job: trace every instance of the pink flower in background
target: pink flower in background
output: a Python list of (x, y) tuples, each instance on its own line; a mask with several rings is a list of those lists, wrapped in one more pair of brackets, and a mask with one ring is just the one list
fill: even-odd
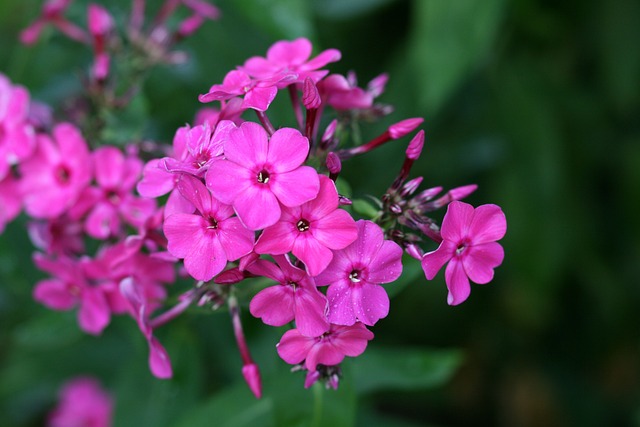
[(356, 323), (349, 326), (343, 326), (332, 324), (329, 331), (317, 337), (310, 337), (302, 335), (298, 329), (287, 330), (277, 345), (277, 352), (284, 361), (290, 364), (298, 364), (303, 362), (306, 369), (310, 372), (315, 372), (319, 365), (332, 366), (341, 363), (345, 356), (354, 357), (361, 355), (365, 350), (369, 340), (373, 339), (374, 334), (361, 323)]
[(142, 168), (142, 162), (135, 156), (125, 156), (117, 147), (105, 146), (99, 148), (92, 153), (97, 187), (89, 187), (84, 190), (80, 199), (71, 211), (71, 216), (78, 218), (86, 214), (85, 229), (88, 235), (98, 239), (104, 239), (110, 236), (116, 236), (120, 234), (122, 220), (135, 227), (141, 226), (156, 210), (156, 203), (152, 200), (135, 197), (132, 193), (134, 187), (141, 174)]
[(270, 138), (264, 128), (256, 123), (246, 122), (231, 132), (224, 144), (225, 159), (213, 163), (206, 175), (206, 181), (214, 196), (224, 203), (232, 205), (238, 216), (246, 227), (253, 230), (263, 229), (274, 224), (280, 219), (281, 213), (280, 203), (288, 207), (298, 206), (315, 198), (319, 190), (319, 180), (317, 172), (312, 167), (302, 166), (309, 151), (309, 142), (299, 131), (291, 128), (283, 128), (276, 131)]
[(504, 257), (504, 249), (496, 241), (501, 239), (506, 234), (506, 218), (499, 206), (491, 204), (482, 205), (475, 209), (469, 204), (458, 201), (453, 201), (448, 206), (441, 228), (442, 243), (435, 251), (425, 254), (422, 260), (422, 267), (428, 280), (433, 279), (439, 270), (448, 262), (445, 272), (445, 279), (448, 289), (448, 304), (457, 305), (465, 301), (470, 293), (470, 285), (469, 280), (479, 284), (485, 284), (492, 280), (494, 273), (493, 269), (501, 264)]
[(256, 245), (255, 252), (261, 254), (282, 254), (292, 251), (293, 255), (303, 261), (310, 276), (317, 276), (328, 266), (334, 256), (332, 250), (343, 249), (354, 241), (357, 237), (357, 230), (356, 223), (348, 212), (338, 208), (339, 201), (337, 192), (334, 182), (324, 175), (320, 175), (320, 190), (316, 198), (297, 207), (283, 208), (280, 221), (264, 230)]
[(13, 220), (20, 212), (22, 204), (22, 198), (19, 189), (19, 182), (9, 174), (4, 179), (0, 179), (0, 235), (4, 230), (6, 224)]
[(28, 91), (24, 88), (20, 86), (14, 86), (4, 75), (0, 73), (0, 182), (9, 174), (11, 165), (15, 165), (31, 156), (35, 147), (35, 133), (32, 126), (28, 122), (28, 117), (30, 105), (30, 97)]
[(38, 135), (36, 151), (32, 157), (20, 164), (21, 180), (21, 189), (23, 193), (25, 209), (28, 214), (36, 218), (53, 218), (58, 216), (74, 205), (80, 194), (88, 185), (91, 179), (91, 161), (87, 145), (78, 129), (68, 123), (57, 124), (53, 131), (53, 141), (49, 136), (42, 134)]
[(292, 41), (278, 41), (268, 49), (266, 58), (257, 56), (249, 58), (240, 69), (253, 77), (261, 80), (270, 79), (288, 73), (295, 73), (296, 79), (287, 81), (281, 81), (276, 85), (280, 89), (294, 82), (301, 83), (307, 78), (311, 78), (316, 83), (329, 72), (325, 70), (317, 70), (329, 63), (339, 61), (342, 53), (335, 49), (329, 49), (322, 52), (311, 60), (312, 44), (307, 38), (299, 38)]
[(368, 325), (374, 325), (379, 319), (387, 316), (389, 309), (389, 299), (385, 289), (379, 284), (392, 282), (400, 277), (402, 270), (401, 260), (403, 251), (394, 241), (385, 240), (382, 228), (370, 221), (361, 220), (357, 222), (358, 232), (357, 240), (342, 250), (335, 252), (332, 261), (323, 273), (316, 277), (317, 286), (329, 285), (327, 292), (327, 297), (329, 301), (329, 313), (328, 318), (331, 323), (343, 325), (352, 325), (358, 321)]
[(113, 18), (105, 8), (96, 4), (90, 4), (88, 7), (88, 29), (93, 39), (94, 59), (94, 63), (92, 69), (92, 75), (99, 81), (105, 79), (109, 72), (110, 58), (106, 50), (107, 39), (114, 26)]
[(80, 377), (67, 382), (60, 391), (58, 405), (49, 415), (47, 425), (49, 427), (110, 427), (112, 423), (113, 402), (111, 396), (103, 390), (97, 380), (89, 377)]
[(200, 180), (185, 174), (178, 183), (178, 190), (196, 207), (197, 213), (193, 214), (183, 213), (176, 213), (166, 218), (164, 225), (164, 231), (168, 241), (168, 249), (170, 253), (179, 258), (184, 258), (184, 265), (189, 274), (196, 279), (206, 281), (210, 280), (224, 269), (228, 261), (236, 260), (252, 251), (254, 242), (254, 232), (245, 228), (237, 217), (233, 217), (233, 209), (228, 205), (221, 203), (215, 199)]
[(267, 287), (256, 294), (250, 302), (250, 311), (253, 316), (261, 318), (265, 324), (273, 326), (282, 326), (295, 319), (297, 327), (301, 334), (307, 336), (319, 336), (328, 330), (329, 326), (326, 316), (327, 300), (318, 290), (313, 279), (302, 270), (294, 267), (286, 256), (278, 255), (274, 256), (277, 266), (268, 261), (260, 259), (248, 266), (247, 270), (251, 273), (260, 276), (264, 276), (279, 283), (274, 286)]

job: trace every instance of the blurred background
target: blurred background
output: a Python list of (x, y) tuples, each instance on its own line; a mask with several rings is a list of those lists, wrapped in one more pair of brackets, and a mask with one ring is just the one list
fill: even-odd
[[(116, 399), (115, 426), (307, 425), (428, 426), (640, 426), (640, 282), (640, 3), (635, 0), (580, 1), (506, 0), (327, 0), (312, 2), (289, 0), (219, 0), (223, 19), (207, 25), (180, 46), (191, 59), (179, 67), (157, 67), (150, 75), (128, 125), (156, 140), (170, 142), (176, 128), (191, 121), (200, 105), (196, 98), (249, 56), (262, 55), (277, 40), (308, 36), (316, 50), (338, 48), (343, 60), (328, 67), (334, 72), (356, 71), (361, 86), (384, 71), (391, 75), (387, 89), (378, 101), (395, 106), (395, 113), (361, 129), (370, 138), (391, 124), (408, 117), (425, 117), (426, 145), (412, 176), (424, 175), (424, 185), (453, 187), (476, 182), (480, 188), (466, 200), (473, 204), (494, 203), (504, 208), (509, 230), (502, 242), (507, 256), (490, 286), (473, 286), (469, 300), (457, 308), (447, 306), (443, 273), (428, 283), (416, 263), (408, 263), (388, 316), (373, 328), (376, 337), (362, 357), (346, 362), (339, 392), (302, 389), (303, 374), (290, 374), (273, 349), (283, 330), (265, 327), (244, 312), (249, 343), (265, 377), (264, 398), (256, 402), (244, 385), (228, 315), (195, 313), (179, 319), (158, 333), (174, 363), (175, 379), (158, 381), (148, 373), (146, 344), (130, 318), (117, 318), (98, 339), (79, 332), (74, 313), (51, 312), (31, 300), (32, 285), (45, 276), (33, 267), (24, 217), (9, 225), (0, 239), (0, 426), (40, 426), (55, 403), (57, 390), (69, 377), (84, 374), (96, 375)], [(91, 62), (91, 53), (50, 30), (32, 49), (19, 45), (17, 33), (36, 18), (40, 0), (3, 0), (0, 4), (0, 72), (29, 89), (33, 98), (56, 106), (81, 89), (80, 77)], [(382, 195), (401, 164), (406, 142), (391, 144), (343, 166), (354, 196)], [(84, 24), (87, 2), (76, 0), (66, 16)], [(128, 14), (127, 0), (104, 3), (120, 19)], [(273, 112), (276, 126), (291, 118)]]

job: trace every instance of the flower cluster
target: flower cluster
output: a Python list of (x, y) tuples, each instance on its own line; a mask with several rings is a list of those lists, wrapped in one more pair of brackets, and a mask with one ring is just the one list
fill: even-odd
[[(91, 150), (77, 125), (36, 118), (27, 91), (0, 77), (0, 228), (22, 209), (32, 218), (29, 234), (40, 251), (33, 257), (36, 265), (51, 276), (35, 284), (34, 299), (55, 310), (77, 309), (80, 328), (89, 333), (101, 334), (113, 315), (128, 314), (134, 319), (148, 344), (150, 372), (162, 379), (173, 375), (169, 356), (153, 333), (193, 305), (228, 306), (243, 365), (242, 373), (254, 395), (261, 396), (260, 375), (244, 337), (237, 292), (251, 282), (262, 287), (248, 302), (250, 314), (271, 326), (292, 325), (276, 346), (279, 357), (306, 373), (305, 388), (322, 379), (328, 387), (337, 387), (342, 359), (362, 355), (373, 336), (370, 328), (389, 314), (390, 300), (384, 286), (401, 277), (403, 252), (421, 261), (427, 279), (431, 280), (445, 263), (450, 305), (460, 304), (469, 296), (469, 282), (488, 283), (505, 255), (497, 242), (506, 232), (506, 219), (496, 205), (472, 206), (459, 201), (477, 188), (473, 185), (455, 188), (438, 197), (441, 186), (417, 192), (423, 177), (408, 180), (413, 163), (419, 158), (424, 144), (423, 118), (409, 118), (395, 123), (366, 143), (355, 142), (349, 130), (359, 123), (384, 118), (393, 108), (374, 102), (383, 92), (388, 77), (383, 73), (361, 89), (354, 75), (331, 74), (326, 67), (342, 57), (337, 49), (328, 49), (312, 57), (313, 46), (307, 38), (276, 42), (263, 57), (253, 56), (200, 96), (199, 101), (216, 105), (202, 110), (192, 124), (177, 129), (172, 146), (143, 163), (139, 144), (130, 144), (125, 149), (103, 144)], [(411, 136), (402, 166), (376, 204), (376, 215), (358, 216), (348, 195), (340, 194), (342, 164), (391, 141)], [(62, 17), (68, 1), (49, 0), (40, 18), (23, 33), (23, 41), (31, 42), (48, 22), (74, 39), (91, 45), (95, 55), (89, 84), (107, 94), (111, 74), (108, 47), (114, 29), (109, 13), (98, 5), (89, 7), (88, 34)], [(191, 33), (207, 18), (217, 18), (217, 9), (199, 0), (167, 1), (145, 37), (141, 17), (144, 1), (134, 0), (129, 31), (131, 39), (144, 44), (147, 55), (166, 58), (170, 54), (165, 23), (176, 6), (182, 2), (194, 12), (170, 39), (174, 41)], [(269, 117), (270, 104), (284, 91), (291, 102), (294, 126), (274, 126)], [(157, 315), (168, 301), (168, 285), (176, 280), (176, 269), (195, 284), (178, 296), (176, 304)], [(428, 213), (448, 206), (441, 229)], [(93, 256), (87, 254), (85, 242), (89, 237), (101, 243)], [(425, 255), (422, 243), (426, 238), (441, 246)]]

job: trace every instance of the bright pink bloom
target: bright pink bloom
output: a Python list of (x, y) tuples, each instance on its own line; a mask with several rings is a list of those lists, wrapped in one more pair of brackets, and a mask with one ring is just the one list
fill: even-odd
[(341, 363), (345, 356), (356, 357), (363, 353), (367, 346), (369, 340), (373, 339), (374, 335), (361, 322), (348, 326), (341, 326), (332, 324), (329, 331), (318, 337), (309, 337), (302, 335), (298, 329), (287, 330), (277, 345), (277, 352), (284, 361), (290, 364), (298, 364), (303, 362), (306, 369), (310, 372), (315, 372), (319, 365), (332, 366)]
[(373, 104), (374, 99), (373, 95), (358, 87), (351, 84), (344, 76), (336, 74), (332, 74), (318, 83), (318, 89), (323, 99), (329, 105), (338, 110), (363, 109), (370, 108)]
[(32, 126), (28, 122), (28, 117), (30, 105), (30, 99), (28, 91), (24, 88), (20, 86), (14, 86), (4, 75), (0, 73), (0, 182), (8, 175), (11, 166), (25, 160), (33, 153), (35, 146), (35, 133)]
[(164, 225), (164, 231), (168, 241), (168, 249), (170, 253), (179, 258), (184, 258), (184, 265), (189, 274), (196, 279), (206, 281), (210, 280), (224, 269), (228, 261), (236, 260), (252, 251), (254, 242), (254, 232), (245, 228), (237, 217), (232, 217), (233, 213), (231, 206), (221, 203), (213, 197), (201, 181), (188, 175), (184, 175), (178, 183), (178, 189), (196, 208), (197, 214), (176, 213), (166, 218)]
[(105, 146), (97, 149), (91, 154), (94, 164), (97, 187), (89, 187), (83, 191), (81, 198), (71, 212), (72, 217), (79, 218), (88, 212), (85, 222), (85, 231), (91, 236), (98, 239), (104, 239), (110, 236), (117, 236), (121, 231), (121, 220), (135, 227), (141, 226), (155, 211), (156, 205), (153, 200), (137, 198), (133, 195), (132, 191), (142, 172), (142, 162), (135, 156), (125, 156), (117, 147)]
[(261, 80), (270, 79), (285, 74), (294, 73), (297, 77), (293, 80), (278, 82), (278, 88), (283, 88), (294, 82), (301, 83), (307, 78), (311, 78), (316, 83), (327, 74), (328, 70), (317, 70), (329, 63), (339, 61), (342, 53), (335, 49), (329, 49), (322, 52), (311, 60), (312, 44), (307, 38), (299, 38), (292, 41), (278, 41), (268, 49), (266, 58), (257, 56), (249, 58), (240, 69), (253, 77)]
[(319, 336), (328, 330), (329, 324), (326, 318), (327, 300), (318, 290), (313, 279), (303, 271), (293, 266), (287, 257), (280, 255), (274, 257), (279, 266), (265, 260), (258, 260), (247, 268), (250, 273), (269, 278), (279, 283), (274, 286), (267, 287), (256, 294), (250, 302), (250, 311), (253, 316), (261, 318), (265, 324), (273, 326), (282, 326), (295, 319), (298, 330), (305, 336)]
[(53, 131), (55, 142), (45, 134), (38, 135), (37, 151), (31, 158), (20, 165), (20, 169), (22, 176), (21, 184), (24, 198), (25, 209), (28, 214), (36, 218), (53, 218), (59, 216), (74, 204), (85, 187), (89, 184), (91, 177), (91, 163), (88, 148), (80, 132), (72, 125), (65, 122), (56, 126)]
[(348, 212), (338, 208), (339, 198), (334, 182), (324, 175), (320, 175), (320, 190), (316, 198), (297, 207), (283, 208), (280, 221), (264, 230), (257, 242), (255, 252), (261, 254), (284, 254), (290, 251), (299, 259), (303, 261), (310, 276), (318, 276), (329, 264), (334, 256), (332, 250), (343, 249), (357, 239), (357, 228), (355, 222)]
[(112, 423), (113, 402), (111, 396), (101, 388), (99, 384), (95, 379), (87, 377), (80, 377), (67, 382), (61, 390), (59, 396), (60, 400), (57, 407), (49, 414), (47, 425), (49, 427), (110, 427)]
[(96, 284), (91, 283), (84, 271), (84, 261), (76, 262), (66, 257), (61, 257), (54, 261), (39, 254), (35, 254), (34, 261), (37, 267), (53, 275), (51, 279), (45, 279), (37, 283), (33, 291), (33, 295), (35, 300), (54, 310), (70, 310), (79, 304), (78, 318), (79, 324), (82, 330), (90, 334), (99, 335), (110, 322), (111, 312), (107, 299), (104, 288)]
[(374, 325), (379, 319), (387, 316), (389, 308), (389, 299), (385, 290), (380, 284), (393, 282), (401, 275), (402, 269), (401, 257), (403, 252), (399, 245), (392, 241), (384, 239), (383, 231), (379, 226), (370, 221), (361, 220), (357, 222), (358, 228), (358, 239), (343, 250), (334, 252), (334, 258), (325, 271), (315, 278), (317, 286), (330, 285), (327, 291), (327, 297), (329, 301), (329, 312), (328, 319), (332, 323), (343, 325), (352, 325), (358, 321), (368, 325)]
[(442, 241), (437, 250), (425, 254), (422, 260), (422, 267), (428, 280), (433, 279), (439, 270), (449, 261), (445, 273), (445, 279), (448, 289), (448, 305), (457, 305), (465, 301), (470, 293), (470, 286), (469, 279), (475, 283), (486, 284), (492, 280), (494, 273), (493, 269), (502, 263), (504, 256), (504, 249), (496, 241), (501, 239), (506, 233), (506, 218), (499, 206), (491, 204), (482, 205), (475, 209), (469, 204), (458, 201), (452, 201), (449, 205), (442, 223), (441, 231)]
[(302, 166), (309, 151), (309, 142), (299, 131), (291, 128), (283, 128), (276, 131), (270, 138), (262, 126), (252, 122), (244, 122), (241, 126), (229, 133), (229, 139), (224, 142), (225, 159), (213, 163), (206, 175), (206, 181), (214, 196), (224, 203), (231, 204), (245, 226), (250, 229), (257, 230), (273, 225), (280, 219), (281, 213), (280, 203), (288, 207), (298, 206), (315, 198), (319, 190), (319, 180), (317, 172), (312, 167)]
[(84, 253), (84, 238), (83, 225), (80, 221), (72, 220), (67, 214), (47, 220), (32, 221), (27, 224), (27, 229), (31, 242), (39, 249), (48, 254), (65, 255), (80, 254)]

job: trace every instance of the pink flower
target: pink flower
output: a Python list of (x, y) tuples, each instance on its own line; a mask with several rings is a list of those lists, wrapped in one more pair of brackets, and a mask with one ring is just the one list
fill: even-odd
[(399, 278), (402, 271), (402, 249), (393, 241), (385, 240), (382, 229), (371, 221), (360, 220), (356, 223), (358, 228), (358, 239), (343, 250), (334, 252), (334, 258), (325, 271), (316, 278), (317, 286), (330, 285), (327, 291), (327, 297), (329, 301), (329, 313), (328, 318), (331, 323), (343, 325), (352, 325), (358, 321), (368, 325), (374, 325), (379, 319), (387, 316), (389, 308), (389, 299), (385, 289), (379, 284), (392, 282)]
[(132, 191), (142, 171), (142, 163), (136, 156), (125, 156), (117, 147), (105, 146), (97, 149), (91, 154), (95, 167), (95, 176), (98, 186), (85, 189), (79, 201), (71, 212), (71, 216), (78, 218), (88, 212), (85, 222), (85, 231), (91, 236), (98, 239), (102, 239), (120, 234), (122, 220), (135, 227), (139, 227), (155, 212), (156, 206), (154, 201), (147, 199), (141, 199), (133, 195)]
[(441, 230), (442, 241), (437, 250), (425, 254), (422, 260), (422, 267), (428, 280), (433, 279), (439, 270), (449, 261), (445, 274), (445, 280), (449, 291), (448, 296), (448, 304), (457, 305), (465, 301), (470, 293), (469, 279), (477, 284), (485, 284), (492, 280), (494, 273), (493, 269), (501, 264), (504, 257), (504, 249), (496, 241), (501, 239), (506, 233), (506, 218), (499, 206), (491, 204), (482, 205), (475, 209), (469, 204), (458, 201), (453, 201), (448, 206), (447, 212), (443, 220)]
[(0, 73), (0, 182), (10, 173), (10, 166), (25, 160), (33, 153), (35, 146), (35, 133), (32, 126), (28, 122), (28, 117), (30, 102), (29, 92), (24, 88), (20, 86), (13, 86), (9, 80), (4, 75)]
[(112, 423), (113, 402), (109, 394), (104, 391), (95, 379), (87, 377), (80, 377), (67, 382), (61, 390), (59, 395), (60, 401), (57, 407), (49, 414), (47, 427), (110, 427)]
[(250, 311), (253, 316), (261, 318), (265, 324), (273, 326), (282, 326), (295, 319), (298, 330), (305, 336), (319, 336), (328, 330), (329, 326), (326, 316), (327, 300), (318, 290), (313, 279), (303, 271), (293, 266), (286, 256), (273, 256), (279, 266), (265, 260), (258, 260), (247, 268), (250, 273), (260, 276), (264, 276), (276, 281), (277, 285), (268, 287), (257, 293), (250, 302)]
[(13, 176), (9, 175), (2, 179), (0, 179), (0, 235), (4, 230), (6, 224), (13, 220), (20, 212), (22, 204), (22, 198), (19, 189), (19, 183)]
[(320, 190), (316, 198), (298, 207), (283, 208), (280, 221), (264, 230), (256, 245), (255, 252), (261, 254), (283, 254), (291, 251), (298, 258), (303, 261), (310, 276), (318, 276), (329, 264), (334, 256), (332, 250), (343, 249), (354, 241), (357, 237), (357, 228), (355, 222), (348, 212), (338, 209), (339, 199), (335, 184), (326, 176), (320, 174)]
[(342, 53), (335, 49), (327, 49), (311, 60), (312, 43), (307, 38), (299, 38), (292, 41), (278, 41), (268, 49), (266, 58), (257, 56), (249, 58), (240, 69), (253, 77), (261, 80), (270, 79), (283, 74), (293, 73), (297, 76), (294, 80), (278, 82), (278, 88), (283, 88), (294, 82), (301, 83), (308, 77), (317, 82), (329, 72), (325, 70), (317, 70), (329, 63), (339, 61)]
[(287, 330), (277, 345), (277, 352), (284, 361), (290, 364), (298, 364), (304, 362), (304, 366), (310, 373), (316, 371), (319, 365), (332, 366), (341, 363), (345, 356), (356, 357), (363, 353), (367, 346), (369, 340), (373, 339), (374, 335), (361, 322), (348, 326), (341, 326), (332, 324), (328, 332), (318, 337), (303, 336), (298, 329)]
[(214, 196), (224, 203), (231, 204), (245, 226), (250, 229), (257, 230), (273, 225), (280, 219), (281, 213), (280, 203), (288, 207), (298, 206), (315, 198), (319, 190), (319, 180), (317, 172), (309, 166), (302, 166), (309, 151), (309, 142), (299, 131), (291, 128), (283, 128), (276, 131), (270, 138), (262, 126), (256, 123), (244, 122), (241, 126), (229, 133), (229, 139), (224, 142), (225, 159), (213, 163), (206, 175), (206, 181)]
[(36, 218), (53, 218), (59, 216), (73, 205), (84, 188), (89, 184), (91, 177), (91, 163), (88, 148), (81, 134), (72, 124), (63, 123), (56, 126), (53, 130), (53, 134), (55, 141), (43, 134), (38, 135), (37, 149), (35, 155), (20, 165), (20, 169), (22, 176), (21, 184), (26, 212)]
[(166, 218), (164, 225), (164, 231), (168, 241), (168, 249), (170, 253), (179, 258), (184, 258), (185, 267), (191, 276), (198, 280), (208, 281), (224, 269), (228, 261), (236, 260), (252, 251), (254, 242), (254, 232), (245, 228), (237, 217), (232, 217), (233, 213), (231, 206), (221, 203), (212, 196), (202, 182), (195, 178), (185, 174), (178, 183), (178, 188), (182, 195), (196, 207), (197, 214), (176, 213)]

